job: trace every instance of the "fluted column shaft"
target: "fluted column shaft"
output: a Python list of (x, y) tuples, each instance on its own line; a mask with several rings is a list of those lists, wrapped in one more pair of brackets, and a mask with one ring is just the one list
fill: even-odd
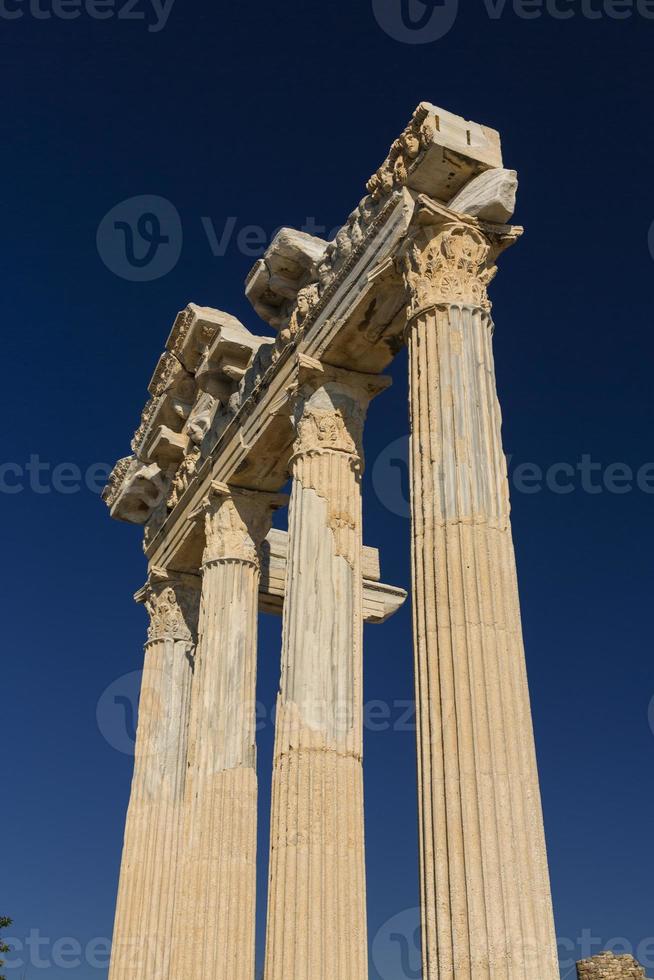
[(134, 772), (126, 825), (111, 958), (110, 980), (158, 980), (169, 976), (173, 912), (181, 838), (192, 666), (197, 626), (200, 579), (195, 584), (191, 576), (171, 576), (153, 571), (147, 586), (136, 597), (148, 607), (150, 618), (138, 715)]
[(362, 426), (368, 399), (385, 384), (384, 380), (342, 372), (301, 369), (293, 419), (297, 434), (292, 469), (293, 482), (289, 515), (289, 557), (283, 619), (281, 690), (278, 701), (272, 797), (270, 871), (265, 980), (363, 980), (367, 975), (367, 948), (362, 761), (362, 547), (360, 478)]
[(553, 918), (511, 531), (507, 475), (501, 440), (501, 415), (496, 393), (490, 312), (485, 289), (494, 272), (494, 257), (512, 239), (485, 233), (477, 223), (445, 211), (439, 223), (416, 232), (405, 250), (405, 276), (410, 296), (408, 335), (410, 375), (415, 666), (417, 695), (423, 973), (424, 980), (503, 978), (510, 980), (554, 980), (558, 975)]
[(171, 976), (186, 980), (254, 980), (255, 962), (257, 791), (255, 725), (258, 594), (260, 573), (259, 547), (270, 527), (273, 508), (283, 499), (270, 494), (235, 490), (215, 484), (205, 510), (206, 531), (197, 663), (193, 687), (184, 830), (185, 846), (176, 915), (176, 943)]

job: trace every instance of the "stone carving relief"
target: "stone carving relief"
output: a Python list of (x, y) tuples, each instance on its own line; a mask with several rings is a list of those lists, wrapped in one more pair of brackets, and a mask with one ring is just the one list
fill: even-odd
[(241, 380), (238, 391), (230, 400), (229, 408), (232, 413), (236, 412), (240, 406), (250, 395), (257, 386), (273, 362), (275, 351), (275, 343), (264, 343), (259, 348), (255, 355), (251, 364)]
[(177, 503), (188, 487), (190, 482), (198, 467), (201, 457), (201, 450), (199, 446), (194, 445), (184, 457), (172, 481), (170, 492), (167, 499), (167, 506), (170, 510), (175, 507)]
[(140, 600), (144, 602), (150, 618), (148, 630), (148, 640), (152, 642), (167, 639), (184, 640), (192, 643), (196, 643), (200, 590), (180, 583), (159, 583), (149, 582), (139, 596)]
[(373, 202), (377, 202), (389, 194), (396, 188), (406, 185), (410, 169), (420, 152), (432, 144), (437, 132), (435, 119), (423, 103), (416, 110), (411, 120), (401, 135), (393, 143), (388, 156), (382, 165), (367, 183), (367, 188)]
[(145, 463), (133, 456), (120, 460), (112, 473), (109, 483), (103, 494), (104, 500), (112, 510), (112, 515), (116, 518), (138, 524), (145, 524), (153, 511), (164, 497), (166, 490), (166, 479), (157, 463)]
[(294, 453), (313, 452), (327, 449), (352, 454), (357, 453), (357, 445), (346, 422), (341, 409), (323, 410), (315, 408), (305, 408), (297, 423), (297, 436), (294, 446)]
[(213, 340), (219, 328), (219, 320), (214, 315), (221, 312), (218, 311), (191, 303), (182, 311), (177, 316), (167, 344), (168, 348), (175, 356), (189, 371), (193, 372), (204, 348)]
[(351, 214), (332, 242), (328, 243), (322, 257), (315, 266), (315, 279), (306, 284), (298, 283), (297, 292), (290, 296), (286, 290), (280, 295), (277, 305), (273, 307), (271, 294), (274, 283), (267, 284), (266, 292), (268, 307), (253, 299), (258, 312), (279, 330), (276, 347), (275, 360), (281, 352), (301, 332), (308, 318), (339, 272), (357, 252), (370, 232), (373, 224), (384, 209), (390, 195), (406, 185), (409, 166), (432, 141), (435, 133), (435, 123), (427, 107), (420, 105), (402, 136), (394, 143), (388, 158), (367, 184), (368, 194)]
[[(238, 320), (219, 310), (190, 304), (178, 315), (149, 387), (150, 396), (133, 442), (135, 458), (117, 464), (104, 496), (112, 508), (119, 496), (124, 503), (114, 511), (116, 517), (147, 525), (146, 539), (151, 540), (186, 491), (204, 459), (244, 403), (263, 385), (277, 359), (309, 330), (335, 290), (403, 199), (408, 214), (418, 193), (449, 202), (468, 185), (503, 188), (512, 172), (503, 171), (498, 134), (422, 102), (403, 132), (393, 144), (385, 161), (366, 184), (367, 193), (330, 243), (291, 229), (283, 229), (249, 275), (246, 290), (257, 311), (278, 329), (276, 340), (253, 336)], [(489, 310), (485, 287), (492, 277), (496, 249), (492, 241), (490, 262), (481, 237), (472, 243), (470, 232), (450, 230), (428, 243), (429, 232), (417, 232), (401, 268), (410, 291), (412, 315), (439, 294), (443, 302), (468, 302)], [(305, 420), (297, 440), (356, 454), (359, 439), (343, 406), (339, 406), (332, 420), (320, 412)], [(389, 259), (389, 277), (394, 297), (397, 291), (397, 266)], [(159, 466), (150, 472), (151, 488), (143, 486), (153, 461)], [(140, 476), (126, 488), (137, 468)]]
[(221, 485), (214, 485), (209, 501), (204, 506), (204, 517), (206, 541), (204, 563), (226, 559), (233, 559), (250, 562), (260, 567), (260, 547), (271, 526), (273, 509), (286, 500), (282, 496), (253, 491), (230, 489)]
[(122, 487), (127, 474), (135, 461), (135, 456), (128, 456), (117, 461), (111, 473), (107, 484), (102, 493), (102, 498), (109, 508), (112, 508), (117, 498)]
[[(248, 281), (255, 287), (248, 294), (259, 314), (278, 331), (275, 357), (310, 326), (342, 273), (351, 267), (391, 211), (400, 191), (426, 193), (443, 202), (450, 200), (469, 181), (487, 169), (501, 168), (502, 162), (498, 133), (466, 121), (428, 103), (420, 103), (403, 133), (394, 142), (385, 161), (366, 184), (367, 194), (352, 212), (333, 240), (327, 244), (322, 257), (316, 259), (304, 282), (298, 281), (294, 292), (286, 287), (277, 289), (274, 278), (265, 274), (270, 249), (253, 270)], [(296, 234), (290, 229), (283, 229), (287, 237)]]
[(171, 333), (173, 339), (171, 349), (174, 354), (178, 355), (188, 334), (194, 319), (194, 313), (190, 304), (183, 310), (179, 312), (175, 320)]
[(195, 446), (200, 446), (207, 432), (209, 431), (217, 405), (217, 400), (210, 394), (205, 392), (201, 394), (194, 406), (185, 427), (185, 431), (189, 436)]
[(205, 562), (229, 558), (258, 563), (258, 552), (247, 526), (237, 509), (231, 496), (210, 502), (206, 509), (205, 520), (206, 547), (204, 558)]
[(490, 302), (487, 295), (487, 287), (496, 272), (496, 267), (487, 263), (491, 246), (481, 232), (470, 226), (462, 224), (455, 224), (444, 227), (423, 229), (407, 243), (402, 260), (404, 276), (410, 299), (408, 313), (409, 319), (424, 310), (442, 304), (468, 305), (490, 311)]
[(318, 283), (313, 283), (298, 292), (296, 304), (291, 314), (288, 324), (282, 327), (277, 335), (273, 363), (278, 359), (282, 352), (299, 334), (314, 304), (318, 301), (320, 294), (320, 288)]
[(334, 536), (336, 552), (353, 567), (355, 556), (357, 516), (353, 509), (356, 497), (345, 500), (342, 495), (328, 493), (327, 489), (340, 479), (340, 467), (346, 466), (358, 481), (361, 469), (361, 443), (365, 411), (356, 400), (323, 387), (314, 391), (304, 386), (297, 401), (295, 420), (296, 434), (293, 473), (305, 491), (312, 490), (325, 502), (327, 523)]
[[(296, 434), (293, 450), (297, 454), (331, 450), (349, 454), (358, 457), (362, 455), (361, 450), (364, 423), (369, 395), (357, 389), (356, 374), (350, 375), (346, 371), (336, 372), (344, 380), (330, 380), (317, 372), (313, 378), (309, 359), (301, 357), (300, 362), (300, 379), (295, 389), (290, 391), (293, 407), (292, 420)], [(353, 380), (351, 386), (345, 379), (351, 376)], [(310, 375), (310, 380), (306, 380), (306, 374)], [(301, 372), (306, 372), (304, 379)]]
[(163, 525), (168, 514), (167, 501), (164, 498), (153, 511), (144, 529), (143, 549), (146, 551), (149, 545)]

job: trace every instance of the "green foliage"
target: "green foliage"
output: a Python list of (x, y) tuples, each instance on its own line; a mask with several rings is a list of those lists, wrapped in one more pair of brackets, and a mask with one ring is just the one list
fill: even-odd
[[(5, 929), (10, 926), (11, 926), (12, 922), (11, 918), (0, 916), (0, 930)], [(0, 953), (6, 953), (10, 951), (10, 947), (3, 941), (0, 935)], [(6, 976), (0, 976), (0, 980), (6, 980)], [(2, 967), (4, 961), (0, 959), (0, 967)]]

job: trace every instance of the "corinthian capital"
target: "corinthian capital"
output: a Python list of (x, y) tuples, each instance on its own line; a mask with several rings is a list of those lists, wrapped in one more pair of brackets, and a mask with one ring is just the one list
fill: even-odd
[(200, 581), (199, 577), (152, 568), (146, 584), (135, 596), (136, 601), (145, 605), (150, 618), (148, 630), (148, 641), (171, 639), (195, 643), (197, 639), (200, 591)]
[(362, 458), (362, 440), (364, 423), (369, 402), (380, 392), (390, 385), (391, 379), (385, 376), (369, 375), (326, 365), (305, 355), (299, 355), (296, 380), (292, 390), (293, 422), (296, 434), (294, 452), (296, 456), (309, 453), (338, 452), (347, 454), (358, 460)]
[(258, 567), (260, 563), (260, 547), (270, 529), (274, 510), (286, 504), (288, 499), (285, 495), (237, 488), (214, 482), (207, 500), (203, 506), (206, 540), (203, 563), (225, 560), (239, 560), (252, 563)]
[(495, 263), (499, 254), (521, 234), (522, 229), (508, 226), (492, 225), (450, 210), (433, 202), (422, 199), (417, 212), (417, 221), (400, 254), (400, 262), (408, 295), (408, 317), (409, 321), (422, 312), (438, 306), (467, 306), (490, 312), (487, 288), (497, 272)]

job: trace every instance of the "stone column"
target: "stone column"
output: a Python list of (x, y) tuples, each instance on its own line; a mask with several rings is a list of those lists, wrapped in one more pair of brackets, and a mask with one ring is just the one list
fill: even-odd
[(196, 639), (200, 588), (200, 578), (170, 574), (153, 569), (147, 585), (136, 595), (137, 601), (145, 602), (150, 618), (138, 715), (134, 772), (126, 825), (111, 958), (110, 980), (158, 980), (169, 976), (171, 938), (182, 819), (192, 667)]
[(258, 595), (260, 572), (259, 548), (270, 528), (273, 509), (286, 501), (286, 497), (214, 484), (204, 511), (206, 529), (198, 651), (193, 687), (184, 829), (185, 847), (175, 926), (176, 939), (171, 976), (186, 980), (253, 980), (255, 965), (257, 790), (255, 730)]
[(368, 400), (389, 383), (389, 379), (338, 371), (301, 357), (293, 418), (296, 434), (291, 470), (293, 481), (289, 517), (289, 555), (283, 619), (281, 691), (278, 700), (272, 795), (270, 868), (265, 980), (364, 980), (367, 976), (367, 954), (362, 763), (362, 529), (360, 479), (362, 460), (361, 437)]
[(435, 205), (408, 239), (402, 263), (409, 296), (408, 335), (410, 380), (415, 668), (417, 693), (423, 980), (499, 978), (553, 980), (558, 977), (556, 946), (511, 531), (508, 486), (492, 352), (492, 325), (486, 288), (495, 271), (494, 262), (499, 252), (516, 238), (516, 230), (489, 227)]

